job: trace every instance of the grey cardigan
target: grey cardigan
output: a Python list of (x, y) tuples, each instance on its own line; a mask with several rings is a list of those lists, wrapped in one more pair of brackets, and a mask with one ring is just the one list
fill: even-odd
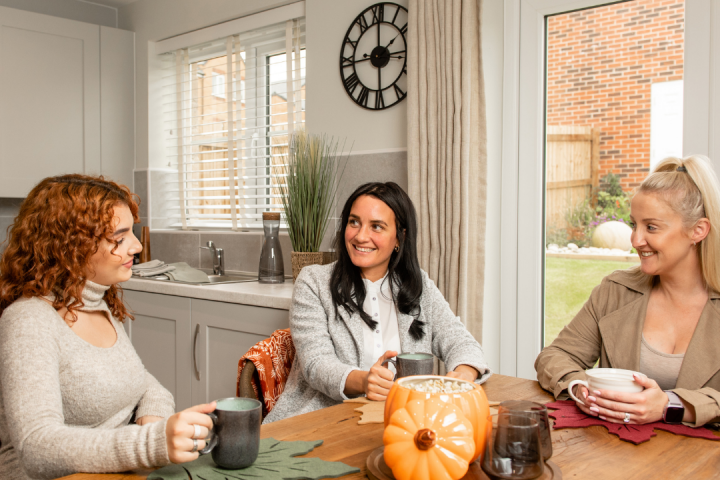
[[(350, 316), (344, 309), (339, 308), (340, 318), (336, 317), (330, 290), (330, 278), (334, 264), (320, 266), (316, 265), (303, 268), (295, 283), (290, 314), (290, 326), (296, 353), (292, 368), (284, 392), (263, 423), (268, 423), (341, 403), (346, 379), (352, 370), (369, 370), (371, 365), (363, 365), (363, 321), (357, 312)], [(414, 340), (409, 333), (409, 328), (413, 320), (412, 316), (398, 312), (398, 324), (402, 352), (430, 352), (445, 362), (448, 372), (462, 364), (474, 367), (482, 374), (476, 383), (482, 383), (491, 375), (481, 347), (451, 310), (440, 291), (423, 270), (423, 291), (420, 301), (421, 311), (419, 319), (424, 322), (425, 335), (419, 340)]]

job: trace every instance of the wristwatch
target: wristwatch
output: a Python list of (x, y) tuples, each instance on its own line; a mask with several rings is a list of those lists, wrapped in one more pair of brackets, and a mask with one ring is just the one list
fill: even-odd
[(685, 408), (679, 396), (671, 390), (664, 391), (668, 397), (669, 401), (663, 413), (663, 422), (670, 424), (676, 424), (681, 423), (685, 412)]

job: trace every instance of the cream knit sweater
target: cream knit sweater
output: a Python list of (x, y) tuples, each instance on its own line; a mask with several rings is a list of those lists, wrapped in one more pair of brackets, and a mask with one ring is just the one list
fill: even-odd
[[(148, 415), (167, 417), (174, 413), (173, 397), (144, 367), (120, 323), (110, 315), (117, 334), (117, 342), (111, 348), (102, 348), (91, 345), (76, 335), (49, 303), (39, 298), (21, 298), (8, 307), (0, 318), (0, 478), (16, 480), (49, 479), (80, 472), (119, 472), (141, 467), (161, 466), (169, 463), (165, 437), (166, 420), (141, 426), (127, 424), (137, 406), (136, 418)], [(84, 311), (109, 311), (102, 297), (108, 288), (88, 281), (83, 292)]]

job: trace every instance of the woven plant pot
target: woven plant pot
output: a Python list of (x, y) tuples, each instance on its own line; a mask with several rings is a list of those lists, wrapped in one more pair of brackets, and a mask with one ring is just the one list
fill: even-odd
[(292, 252), (291, 254), (291, 259), (293, 275), (293, 280), (295, 281), (303, 267), (316, 264), (321, 265), (323, 264), (323, 252)]

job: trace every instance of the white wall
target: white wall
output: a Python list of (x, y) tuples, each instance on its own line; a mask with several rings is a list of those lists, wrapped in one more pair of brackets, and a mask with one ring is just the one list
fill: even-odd
[[(339, 60), (342, 43), (348, 28), (356, 17), (367, 7), (378, 2), (374, 0), (306, 0), (307, 89), (307, 98), (306, 129), (313, 133), (325, 133), (347, 141), (347, 145), (354, 144), (353, 151), (369, 151), (407, 147), (407, 100), (385, 110), (373, 111), (362, 108), (351, 99), (344, 89), (339, 72)], [(395, 0), (395, 2), (407, 8), (408, 0)]]
[(110, 27), (117, 28), (117, 10), (111, 7), (77, 0), (0, 0), (0, 6), (18, 9), (63, 18)]

